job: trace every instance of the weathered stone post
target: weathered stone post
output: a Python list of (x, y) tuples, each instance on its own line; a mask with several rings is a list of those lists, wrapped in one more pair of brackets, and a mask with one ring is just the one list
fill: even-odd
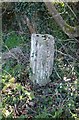
[(30, 78), (33, 82), (34, 84), (38, 84), (39, 86), (43, 86), (50, 82), (49, 76), (51, 75), (53, 67), (54, 55), (54, 37), (48, 34), (43, 34), (45, 35), (41, 34), (32, 34), (31, 39), (31, 46), (30, 61), (30, 65), (31, 71)]

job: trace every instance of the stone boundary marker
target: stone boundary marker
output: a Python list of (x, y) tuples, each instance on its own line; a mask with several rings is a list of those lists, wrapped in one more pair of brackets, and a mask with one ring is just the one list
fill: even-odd
[(54, 37), (48, 34), (43, 34), (45, 35), (41, 34), (32, 34), (31, 39), (31, 46), (30, 61), (30, 67), (31, 69), (30, 74), (30, 78), (33, 82), (34, 84), (38, 84), (40, 86), (44, 86), (51, 81), (50, 80), (49, 78), (52, 73), (53, 68), (54, 54)]

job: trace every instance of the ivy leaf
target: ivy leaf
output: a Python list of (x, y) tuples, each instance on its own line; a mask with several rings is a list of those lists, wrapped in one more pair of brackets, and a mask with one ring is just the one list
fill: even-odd
[(15, 78), (13, 76), (9, 81), (10, 83), (14, 83), (15, 82)]
[(34, 93), (32, 91), (29, 96), (30, 101), (31, 100), (35, 98), (34, 95)]
[(4, 108), (3, 111), (2, 111), (6, 118), (7, 117), (11, 114), (9, 111)]

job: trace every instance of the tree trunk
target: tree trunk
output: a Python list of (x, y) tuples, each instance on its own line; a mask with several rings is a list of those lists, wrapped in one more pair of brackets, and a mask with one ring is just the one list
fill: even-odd
[(79, 35), (79, 26), (74, 27), (69, 25), (64, 21), (62, 17), (58, 12), (52, 2), (45, 2), (45, 4), (53, 18), (61, 28), (65, 33), (66, 34), (71, 38), (78, 37)]
[(54, 55), (54, 37), (50, 35), (46, 34), (43, 35), (39, 34), (32, 34), (31, 39), (31, 47), (30, 62), (30, 67), (31, 69), (30, 74), (30, 78), (33, 82), (34, 84), (38, 84), (40, 86), (44, 86), (51, 81), (50, 80), (49, 78), (52, 72), (53, 67)]

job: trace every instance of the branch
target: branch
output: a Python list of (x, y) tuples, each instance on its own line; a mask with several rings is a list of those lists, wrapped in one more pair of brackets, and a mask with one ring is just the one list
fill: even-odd
[(62, 17), (58, 12), (52, 2), (45, 2), (46, 7), (48, 8), (49, 12), (57, 23), (65, 33), (66, 34), (71, 38), (78, 37), (79, 35), (79, 26), (75, 27), (73, 27), (69, 25), (64, 21)]
[(2, 58), (4, 62), (4, 64), (8, 61), (6, 60), (12, 59), (10, 58), (15, 59), (16, 59), (18, 63), (25, 64), (29, 62), (28, 56), (29, 57), (28, 55), (25, 56), (22, 51), (21, 48), (17, 47), (18, 48), (13, 48), (10, 50), (8, 51), (10, 52), (7, 52), (3, 53)]
[(22, 21), (25, 25), (26, 23), (28, 27), (31, 34), (34, 33), (36, 33), (36, 31), (34, 27), (27, 16), (25, 15), (24, 14), (24, 19), (22, 19)]

